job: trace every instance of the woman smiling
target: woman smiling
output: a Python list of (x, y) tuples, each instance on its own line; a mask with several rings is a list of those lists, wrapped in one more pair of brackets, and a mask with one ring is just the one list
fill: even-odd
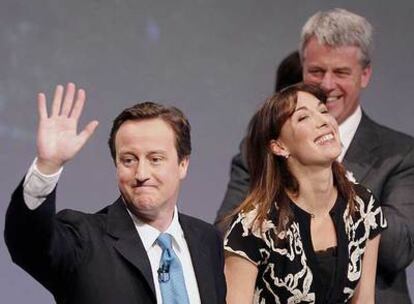
[(226, 261), (225, 270), (228, 290), (227, 303), (335, 303), (374, 303), (376, 265), (380, 233), (387, 225), (379, 204), (368, 190), (360, 185), (352, 183), (346, 178), (344, 169), (336, 160), (342, 150), (336, 121), (327, 111), (325, 94), (319, 89), (310, 85), (299, 84), (287, 88), (267, 100), (255, 115), (250, 125), (247, 145), (251, 184), (249, 195), (235, 212), (236, 216), (225, 238)]

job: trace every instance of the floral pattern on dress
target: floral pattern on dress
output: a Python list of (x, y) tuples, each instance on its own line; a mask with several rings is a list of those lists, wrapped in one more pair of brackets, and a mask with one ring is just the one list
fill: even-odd
[[(266, 220), (263, 224), (261, 233), (259, 227), (253, 227), (252, 223), (257, 214), (256, 208), (246, 213), (239, 213), (229, 229), (224, 241), (225, 250), (248, 259), (258, 267), (258, 275), (254, 294), (253, 303), (263, 304), (270, 303), (315, 303), (317, 296), (315, 292), (314, 278), (300, 232), (301, 224), (295, 218), (284, 233), (278, 233), (276, 224), (271, 220)], [(342, 289), (342, 294), (338, 302), (345, 303), (351, 299), (357, 284), (361, 276), (362, 260), (367, 240), (373, 237), (386, 227), (386, 222), (380, 206), (372, 194), (360, 185), (355, 185), (356, 194), (355, 199), (355, 212), (353, 216), (349, 216), (349, 208), (344, 206), (341, 218), (344, 224), (349, 261), (344, 261), (348, 264), (346, 273), (347, 277)], [(280, 239), (275, 243), (276, 234)]]

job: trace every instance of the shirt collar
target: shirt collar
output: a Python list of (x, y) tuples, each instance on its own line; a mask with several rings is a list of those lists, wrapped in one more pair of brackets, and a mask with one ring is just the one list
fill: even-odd
[(349, 147), (358, 127), (362, 117), (362, 111), (360, 106), (358, 106), (354, 113), (349, 116), (343, 123), (339, 125), (339, 132), (342, 145), (342, 151), (339, 157), (338, 158), (339, 161), (342, 161), (345, 155), (347, 150)]
[(178, 212), (177, 207), (175, 207), (173, 219), (170, 225), (165, 232), (171, 235), (174, 243), (180, 252), (185, 244), (184, 234), (181, 226), (179, 222)]
[[(154, 245), (156, 240), (161, 233), (159, 230), (152, 226), (143, 222), (132, 213), (131, 213), (127, 207), (127, 210), (133, 221), (136, 229), (141, 239), (145, 249), (147, 251)], [(173, 240), (174, 245), (176, 246), (178, 250), (182, 249), (185, 241), (184, 239), (184, 235), (183, 231), (179, 222), (178, 211), (177, 206), (175, 206), (173, 218), (171, 223), (165, 232), (171, 235)]]

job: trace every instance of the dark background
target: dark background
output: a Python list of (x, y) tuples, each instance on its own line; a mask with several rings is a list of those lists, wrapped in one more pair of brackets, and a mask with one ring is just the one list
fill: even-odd
[[(88, 98), (81, 126), (91, 119), (99, 119), (100, 125), (94, 136), (73, 162), (66, 165), (58, 191), (58, 207), (94, 211), (111, 202), (118, 196), (115, 179), (114, 169), (106, 143), (112, 119), (125, 107), (140, 101), (151, 100), (174, 105), (182, 109), (189, 117), (193, 128), (193, 153), (188, 177), (183, 186), (180, 205), (182, 211), (212, 222), (226, 189), (231, 156), (236, 153), (250, 116), (267, 95), (272, 94), (275, 68), (280, 60), (298, 46), (300, 29), (307, 18), (318, 10), (336, 7), (343, 7), (367, 17), (375, 28), (375, 52), (373, 60), (373, 77), (369, 87), (364, 93), (362, 104), (369, 115), (375, 120), (414, 136), (414, 87), (413, 83), (414, 37), (412, 31), (414, 24), (414, 5), (412, 1), (311, 1), (239, 0), (215, 1), (193, 0), (189, 1), (95, 0), (34, 0), (30, 1), (0, 0), (0, 201), (0, 227), (4, 227), (4, 216), (11, 193), (22, 177), (35, 156), (35, 131), (37, 122), (36, 93), (42, 90), (51, 95), (55, 84), (71, 81), (86, 89)], [(0, 294), (2, 303), (53, 303), (51, 295), (24, 272), (13, 264), (1, 238), (0, 243)], [(411, 292), (414, 293), (414, 269), (409, 270)]]

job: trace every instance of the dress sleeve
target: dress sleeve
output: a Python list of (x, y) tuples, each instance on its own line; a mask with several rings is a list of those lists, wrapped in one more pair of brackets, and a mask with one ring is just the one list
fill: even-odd
[(372, 193), (369, 189), (364, 188), (364, 195), (360, 196), (363, 197), (365, 201), (364, 208), (363, 212), (364, 216), (365, 227), (369, 229), (368, 238), (372, 239), (375, 237), (387, 228), (387, 222), (382, 209), (379, 202)]
[(266, 245), (260, 236), (259, 228), (253, 232), (252, 226), (252, 222), (255, 216), (252, 211), (247, 213), (239, 213), (236, 218), (231, 225), (225, 237), (224, 242), (224, 247), (225, 251), (238, 255), (245, 258), (250, 261), (257, 266), (261, 263), (262, 257), (261, 252), (261, 248)]
[(372, 239), (380, 233), (387, 228), (387, 222), (382, 209), (379, 203), (376, 199), (372, 193), (371, 196), (372, 204), (372, 208), (369, 212), (367, 216), (371, 217), (370, 218), (370, 228), (369, 239)]

